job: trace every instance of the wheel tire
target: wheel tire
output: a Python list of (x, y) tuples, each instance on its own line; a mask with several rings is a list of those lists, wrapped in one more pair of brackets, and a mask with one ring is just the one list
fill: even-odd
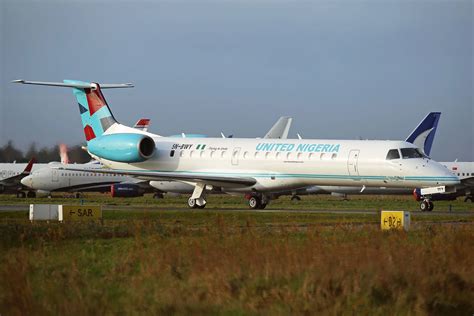
[(81, 193), (77, 192), (75, 194), (75, 198), (79, 198), (77, 199), (81, 198)]
[(302, 198), (297, 195), (293, 195), (291, 198), (291, 201), (300, 201), (301, 199)]
[(194, 209), (198, 207), (197, 202), (196, 204), (196, 199), (190, 198), (188, 200), (188, 207), (192, 209)]
[(200, 209), (204, 209), (206, 207), (207, 203), (199, 206), (197, 207)]
[(257, 196), (253, 196), (249, 198), (248, 203), (250, 208), (253, 209), (259, 209), (261, 205), (261, 201), (260, 198), (256, 197)]
[(32, 191), (28, 191), (27, 193), (27, 197), (30, 198), (36, 198), (36, 192)]
[(154, 199), (163, 199), (164, 198), (163, 194), (159, 193), (155, 193), (153, 196)]
[(25, 198), (26, 196), (25, 192), (19, 191), (21, 192), (17, 192), (17, 198)]
[(267, 205), (267, 203), (261, 203), (259, 209), (265, 209)]
[(428, 201), (428, 211), (430, 211), (431, 212), (434, 208), (434, 203), (432, 201)]
[(427, 211), (429, 207), (429, 205), (427, 201), (422, 201), (420, 204), (420, 210), (423, 212)]
[(470, 202), (473, 203), (474, 202), (474, 198), (471, 196), (466, 196), (464, 200), (464, 202), (472, 201)]

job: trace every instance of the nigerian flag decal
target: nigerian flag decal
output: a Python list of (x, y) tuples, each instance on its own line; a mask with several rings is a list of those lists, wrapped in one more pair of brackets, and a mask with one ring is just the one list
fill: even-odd
[(206, 145), (204, 144), (198, 144), (196, 149), (199, 150), (199, 149), (204, 150)]

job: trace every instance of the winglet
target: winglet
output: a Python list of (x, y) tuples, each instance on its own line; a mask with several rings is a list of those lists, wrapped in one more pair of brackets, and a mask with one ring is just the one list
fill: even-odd
[(36, 164), (36, 160), (33, 156), (33, 158), (31, 158), (27, 165), (22, 173), (25, 174), (30, 174), (33, 166), (34, 164), (35, 162)]

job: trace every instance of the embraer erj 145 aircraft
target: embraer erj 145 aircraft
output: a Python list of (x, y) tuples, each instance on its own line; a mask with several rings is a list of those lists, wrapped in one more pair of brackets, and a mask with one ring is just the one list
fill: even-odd
[[(445, 167), (425, 156), (415, 145), (402, 141), (378, 141), (305, 139), (301, 140), (273, 140), (230, 138), (190, 138), (180, 139), (164, 137), (125, 126), (117, 122), (110, 110), (101, 91), (106, 88), (123, 88), (134, 87), (130, 84), (103, 84), (66, 80), (62, 83), (16, 80), (15, 83), (32, 84), (72, 88), (78, 103), (89, 154), (113, 170), (98, 170), (94, 172), (130, 175), (146, 180), (176, 180), (193, 184), (195, 188), (192, 195), (188, 200), (189, 208), (206, 207), (206, 190), (217, 187), (226, 192), (238, 192), (251, 195), (249, 202), (250, 208), (264, 208), (269, 201), (267, 194), (275, 191), (290, 190), (311, 185), (353, 185), (422, 188), (422, 194), (447, 190), (459, 183), (459, 179), (448, 171)], [(400, 153), (409, 159), (398, 160), (395, 164), (392, 158)], [(68, 170), (82, 171), (74, 168)]]

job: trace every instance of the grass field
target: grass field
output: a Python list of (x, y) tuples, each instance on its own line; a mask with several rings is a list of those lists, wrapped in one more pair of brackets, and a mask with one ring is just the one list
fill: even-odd
[[(30, 223), (24, 211), (0, 212), (0, 315), (31, 314), (265, 314), (437, 314), (474, 314), (474, 214), (472, 204), (459, 201), (437, 203), (434, 214), (412, 213), (413, 229), (408, 232), (380, 232), (377, 213), (256, 212), (247, 210), (241, 198), (210, 197), (209, 209), (197, 211), (182, 209), (186, 198), (148, 199), (113, 199), (90, 195), (85, 198), (87, 204), (105, 203), (103, 223)], [(334, 210), (368, 210), (393, 209), (416, 210), (418, 204), (405, 197), (385, 198), (363, 197), (346, 201), (325, 197), (306, 197), (297, 204), (281, 198), (270, 205), (269, 209)], [(9, 196), (0, 198), (0, 205), (25, 203)], [(435, 211), (448, 210), (450, 204), (453, 212), (437, 216)], [(47, 203), (62, 203), (63, 199), (50, 199)], [(35, 199), (35, 203), (45, 203), (45, 199)], [(463, 211), (464, 216), (457, 216), (456, 211)], [(79, 201), (67, 199), (68, 204)]]

